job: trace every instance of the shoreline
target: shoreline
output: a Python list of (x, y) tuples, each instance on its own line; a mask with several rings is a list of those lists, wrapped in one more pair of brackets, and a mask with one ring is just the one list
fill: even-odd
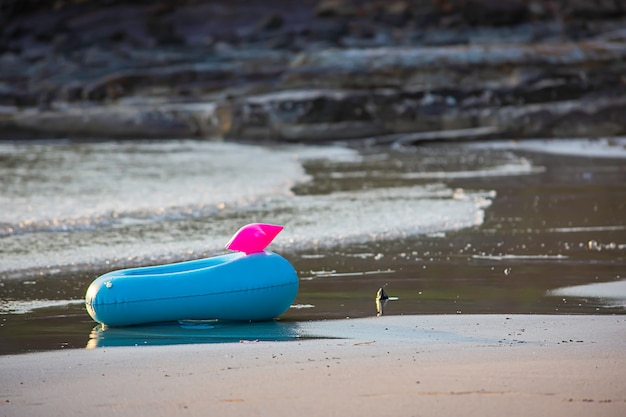
[(291, 415), (295, 412), (349, 416), (370, 413), (385, 415), (451, 415), (461, 413), (470, 416), (542, 414), (616, 416), (626, 413), (626, 386), (623, 371), (626, 361), (624, 316), (550, 315), (500, 315), (451, 315), (391, 316), (301, 323), (306, 334), (325, 338), (284, 342), (247, 342), (238, 343), (106, 348), (44, 352), (0, 357), (0, 412), (3, 416), (58, 415), (83, 415), (86, 410), (94, 409), (103, 415), (206, 415), (207, 410), (228, 415)]

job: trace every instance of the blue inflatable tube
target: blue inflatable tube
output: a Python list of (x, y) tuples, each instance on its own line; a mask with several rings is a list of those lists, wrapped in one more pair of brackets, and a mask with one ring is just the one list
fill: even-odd
[(95, 321), (114, 327), (182, 320), (205, 320), (214, 319), (230, 321), (259, 321), (270, 320), (284, 313), (294, 301), (298, 291), (299, 281), (295, 270), (287, 260), (275, 253), (261, 251), (250, 253), (240, 252), (192, 261), (157, 266), (126, 269), (110, 272), (99, 277), (89, 286), (86, 295), (87, 311)]

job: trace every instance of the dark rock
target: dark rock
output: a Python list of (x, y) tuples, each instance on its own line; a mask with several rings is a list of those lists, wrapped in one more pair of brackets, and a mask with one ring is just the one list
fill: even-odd
[(183, 43), (183, 39), (177, 35), (175, 26), (171, 22), (165, 21), (157, 17), (153, 17), (146, 22), (146, 26), (150, 37), (154, 39), (157, 44), (162, 45), (175, 45)]
[(326, 91), (321, 90), (311, 91), (304, 90), (300, 91), (293, 90), (282, 92), (249, 97), (232, 102), (228, 108), (230, 124), (229, 130), (223, 133), (228, 137), (269, 138), (276, 137), (286, 140), (327, 140), (333, 138), (353, 138), (364, 134), (383, 133), (383, 129), (369, 112), (364, 92)]
[(402, 27), (406, 25), (408, 21), (412, 18), (412, 11), (409, 2), (400, 0), (388, 4), (384, 7), (383, 12), (381, 17), (384, 22), (389, 24), (394, 27)]
[(213, 120), (215, 112), (215, 107), (212, 103), (200, 106), (148, 106), (126, 106), (72, 107), (56, 111), (29, 112), (10, 119), (0, 120), (0, 130), (12, 130), (28, 133), (32, 135), (43, 134), (63, 137), (128, 138), (210, 137), (219, 133)]
[(436, 3), (438, 2), (430, 0), (415, 0), (413, 1), (407, 2), (409, 7), (408, 14), (411, 20), (415, 22), (416, 25), (421, 26), (433, 27), (439, 23), (441, 15), (440, 10)]
[[(428, 85), (434, 88), (452, 85), (461, 86), (460, 81), (466, 81), (468, 85), (479, 86), (511, 83), (511, 68), (538, 68), (556, 66), (578, 67), (585, 72), (592, 63), (601, 64), (613, 61), (617, 67), (605, 69), (618, 74), (623, 65), (619, 63), (626, 59), (626, 45), (589, 42), (575, 44), (571, 43), (524, 45), (482, 45), (454, 46), (442, 48), (416, 48), (404, 47), (365, 49), (329, 49), (304, 53), (293, 63), (292, 67), (323, 72), (325, 85), (330, 84), (357, 87), (379, 87)], [(365, 78), (361, 79), (361, 74), (366, 74)]]
[(527, 20), (529, 16), (529, 11), (525, 3), (519, 0), (464, 0), (459, 4), (458, 9), (459, 13), (463, 16), (464, 20), (471, 25), (482, 26), (498, 26), (513, 25), (521, 23)]
[(344, 36), (346, 36), (349, 32), (348, 22), (342, 19), (329, 19), (327, 20), (319, 21), (311, 28), (311, 36), (313, 40), (328, 42), (334, 44), (339, 44)]
[(315, 8), (315, 12), (318, 17), (326, 18), (343, 17), (349, 17), (354, 16), (355, 12), (355, 8), (353, 4), (350, 0), (321, 0)]
[(461, 129), (455, 129), (439, 130), (399, 135), (392, 135), (385, 137), (376, 138), (378, 143), (391, 143), (397, 146), (401, 146), (416, 145), (428, 142), (482, 140), (494, 139), (502, 136), (502, 132), (497, 128), (492, 126), (484, 126), (484, 127)]
[(620, 98), (602, 98), (591, 100), (584, 100), (568, 101), (520, 106), (512, 106), (488, 109), (483, 110), (477, 117), (479, 123), (496, 127), (504, 132), (505, 137), (521, 138), (546, 137), (594, 137), (622, 135), (626, 133), (626, 126), (621, 122), (626, 116), (626, 99)]
[(626, 13), (626, 2), (619, 0), (570, 0), (568, 1), (562, 1), (560, 5), (560, 12), (564, 15), (570, 18), (595, 19), (605, 19), (618, 18), (624, 16)]
[(260, 27), (261, 30), (275, 30), (281, 28), (284, 24), (284, 20), (282, 16), (278, 14), (273, 14), (261, 20)]
[(152, 39), (152, 37), (147, 26), (147, 20), (144, 7), (127, 5), (121, 5), (109, 8), (91, 10), (83, 13), (77, 13), (63, 22), (69, 33), (81, 34), (80, 39), (81, 44), (85, 46), (90, 46), (96, 43), (102, 44), (113, 43), (122, 40), (126, 40), (149, 46), (157, 45)]

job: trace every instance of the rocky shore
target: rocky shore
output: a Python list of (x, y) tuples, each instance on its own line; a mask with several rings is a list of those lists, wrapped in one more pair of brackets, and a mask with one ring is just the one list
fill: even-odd
[(205, 1), (0, 0), (0, 139), (57, 138), (191, 138), (302, 141), (311, 142), (341, 139), (373, 138), (379, 141), (414, 143), (430, 140), (456, 140), (499, 137), (600, 137), (626, 134), (626, 4), (619, 0), (435, 0), (391, 1), (325, 0), (244, 2)]

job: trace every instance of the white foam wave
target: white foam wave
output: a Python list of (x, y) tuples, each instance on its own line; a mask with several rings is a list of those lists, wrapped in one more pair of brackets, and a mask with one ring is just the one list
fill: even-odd
[(27, 314), (37, 309), (56, 307), (61, 307), (78, 304), (84, 304), (84, 300), (48, 300), (36, 299), (34, 300), (0, 300), (0, 314)]
[(498, 141), (479, 143), (470, 146), (475, 148), (504, 149), (528, 151), (532, 152), (574, 156), (584, 157), (607, 158), (626, 158), (626, 137), (617, 137), (613, 138), (585, 139), (541, 139), (517, 141)]
[(617, 281), (596, 283), (573, 286), (559, 288), (547, 291), (548, 296), (586, 298), (597, 298), (607, 300), (610, 307), (626, 307), (626, 280), (619, 280)]
[(309, 180), (300, 161), (324, 157), (345, 160), (358, 157), (358, 153), (345, 148), (333, 147), (300, 147), (268, 148), (216, 142), (179, 141), (156, 143), (122, 143), (39, 145), (28, 146), (5, 144), (0, 145), (0, 157), (13, 160), (11, 164), (0, 164), (0, 176), (3, 180), (0, 190), (0, 236), (40, 231), (58, 232), (84, 230), (122, 223), (172, 219), (178, 216), (208, 215), (226, 207), (245, 207), (265, 198), (290, 194), (294, 184)]
[[(482, 224), (485, 210), (495, 196), (494, 191), (473, 191), (450, 188), (442, 183), (363, 189), (312, 195), (294, 195), (291, 190), (294, 185), (310, 180), (301, 161), (323, 158), (348, 163), (361, 161), (359, 152), (339, 147), (265, 147), (220, 143), (183, 141), (179, 142), (124, 144), (88, 144), (47, 148), (25, 147), (10, 150), (24, 163), (31, 158), (44, 161), (42, 167), (28, 171), (40, 175), (29, 183), (27, 172), (12, 168), (30, 188), (22, 193), (15, 180), (7, 188), (17, 200), (0, 200), (0, 221), (19, 231), (6, 234), (0, 241), (0, 250), (7, 255), (0, 261), (0, 271), (6, 276), (26, 270), (49, 274), (74, 269), (120, 267), (139, 264), (152, 264), (213, 255), (224, 252), (224, 244), (243, 223), (259, 221), (281, 224), (286, 227), (269, 249), (280, 251), (295, 251), (445, 232)], [(49, 161), (64, 158), (72, 161), (55, 164)], [(67, 176), (66, 189), (56, 183)]]
[(464, 228), (482, 224), (484, 217), (484, 209), (489, 206), (494, 196), (493, 192), (461, 192), (446, 187), (440, 183), (423, 186), (401, 187), (335, 193), (322, 196), (300, 196), (292, 201), (293, 208), (298, 211), (298, 215), (285, 220), (288, 226), (275, 242), (285, 247), (289, 245), (325, 247), (365, 241), (385, 240)]
[(363, 178), (376, 176), (380, 178), (392, 177), (395, 179), (412, 180), (421, 179), (429, 180), (428, 179), (438, 180), (472, 178), (493, 177), (525, 175), (545, 172), (545, 167), (533, 166), (526, 158), (521, 158), (516, 161), (509, 163), (483, 169), (454, 171), (432, 171), (395, 173), (391, 174), (385, 172), (367, 171), (337, 172), (330, 175), (331, 178), (336, 179)]
[(570, 257), (563, 255), (521, 255), (507, 254), (509, 255), (473, 255), (472, 257), (475, 259), (480, 259), (501, 261), (508, 260), (564, 260)]

